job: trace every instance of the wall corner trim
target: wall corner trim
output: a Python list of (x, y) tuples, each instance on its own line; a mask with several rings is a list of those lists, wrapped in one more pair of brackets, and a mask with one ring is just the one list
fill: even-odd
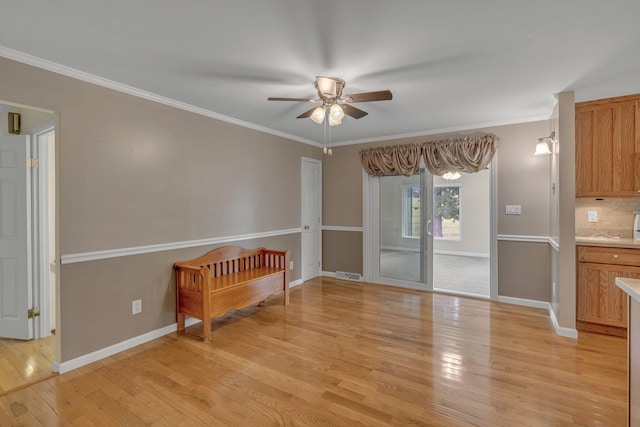
[(549, 304), (549, 315), (551, 319), (554, 329), (557, 335), (569, 338), (578, 339), (578, 332), (575, 328), (571, 328), (563, 327), (558, 324), (557, 318), (551, 304)]
[(517, 298), (505, 296), (498, 296), (498, 302), (537, 308), (548, 310), (549, 316), (553, 326), (555, 333), (559, 336), (577, 339), (578, 337), (577, 329), (568, 328), (559, 326), (557, 319), (550, 303), (545, 301)]
[(288, 229), (231, 236), (216, 237), (204, 239), (142, 246), (89, 252), (61, 255), (61, 264), (68, 264), (105, 259), (136, 255), (145, 254), (163, 251), (180, 249), (217, 244), (227, 243), (260, 238), (272, 237), (299, 233), (303, 232), (301, 228)]

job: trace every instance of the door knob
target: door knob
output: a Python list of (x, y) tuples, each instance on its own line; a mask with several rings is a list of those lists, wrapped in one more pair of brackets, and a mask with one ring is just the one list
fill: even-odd
[(307, 225), (305, 225), (304, 228), (306, 230), (308, 230), (310, 227)]

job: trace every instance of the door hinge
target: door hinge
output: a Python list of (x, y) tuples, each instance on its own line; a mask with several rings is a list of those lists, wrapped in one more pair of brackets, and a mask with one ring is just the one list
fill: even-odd
[(41, 316), (40, 315), (40, 311), (39, 307), (33, 307), (35, 308), (28, 309), (28, 319)]
[(26, 160), (26, 166), (31, 168), (35, 168), (39, 167), (39, 159), (34, 157), (28, 157)]

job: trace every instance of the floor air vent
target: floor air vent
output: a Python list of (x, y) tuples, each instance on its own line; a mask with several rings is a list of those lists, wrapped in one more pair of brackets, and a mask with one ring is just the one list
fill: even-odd
[(361, 281), (361, 275), (356, 273), (344, 272), (340, 271), (336, 271), (335, 277), (341, 279), (356, 281)]

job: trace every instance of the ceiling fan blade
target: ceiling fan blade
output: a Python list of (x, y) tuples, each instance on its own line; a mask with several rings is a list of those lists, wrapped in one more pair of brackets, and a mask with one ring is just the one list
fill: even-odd
[(340, 104), (345, 114), (357, 119), (361, 118), (367, 115), (368, 113), (362, 110), (352, 106), (348, 104)]
[(347, 95), (344, 97), (347, 102), (367, 102), (388, 100), (392, 100), (392, 94), (390, 90), (385, 90), (381, 91), (369, 92), (364, 93), (354, 94)]
[(310, 99), (304, 98), (290, 98), (274, 97), (270, 97), (266, 99), (269, 101), (285, 101), (304, 102), (316, 102), (317, 100)]
[(306, 111), (295, 118), (307, 118), (311, 116), (317, 107), (314, 107)]

